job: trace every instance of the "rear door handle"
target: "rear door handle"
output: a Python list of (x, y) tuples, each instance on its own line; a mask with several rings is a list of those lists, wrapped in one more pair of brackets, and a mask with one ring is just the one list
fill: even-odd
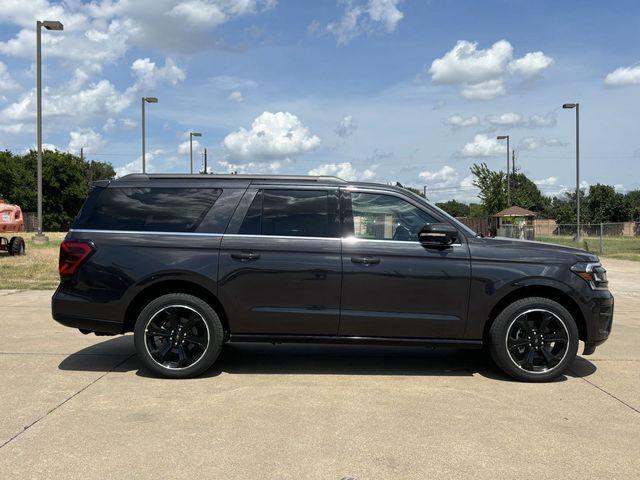
[(380, 262), (380, 258), (368, 256), (355, 256), (350, 258), (352, 263), (370, 265), (375, 264), (379, 264)]
[(232, 258), (240, 260), (256, 260), (260, 258), (260, 254), (255, 253), (251, 252), (243, 252), (239, 253), (232, 253), (231, 256)]

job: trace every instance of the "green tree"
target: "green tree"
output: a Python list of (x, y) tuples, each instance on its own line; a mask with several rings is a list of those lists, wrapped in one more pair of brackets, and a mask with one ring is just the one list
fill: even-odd
[(535, 183), (522, 173), (510, 174), (510, 194), (512, 206), (513, 204), (532, 211), (541, 213), (547, 210), (550, 202), (549, 199), (544, 197)]
[(506, 196), (506, 189), (505, 174), (501, 171), (491, 171), (486, 164), (481, 164), (474, 164), (471, 168), (471, 172), (475, 177), (473, 184), (480, 189), (479, 197), (483, 208), (488, 215), (492, 215), (507, 207)]
[(468, 205), (454, 199), (444, 202), (436, 203), (437, 206), (446, 212), (455, 217), (466, 217), (470, 216), (470, 209)]
[(588, 195), (585, 202), (585, 210), (584, 223), (591, 223), (622, 222), (630, 219), (628, 204), (625, 200), (624, 195), (615, 191), (614, 186), (597, 184), (590, 186)]
[(625, 200), (628, 217), (628, 221), (633, 221), (640, 222), (640, 190), (634, 190), (628, 192), (625, 196)]
[[(77, 156), (67, 153), (44, 150), (43, 155), (43, 210), (44, 230), (66, 230), (82, 205), (89, 191), (88, 179), (92, 174), (94, 179), (98, 177), (114, 178), (114, 172), (110, 164), (99, 162), (84, 162)], [(0, 152), (0, 193), (5, 197), (6, 201), (20, 205), (23, 211), (37, 212), (37, 182), (36, 173), (37, 169), (36, 152), (32, 151), (22, 155), (15, 155), (8, 151)]]

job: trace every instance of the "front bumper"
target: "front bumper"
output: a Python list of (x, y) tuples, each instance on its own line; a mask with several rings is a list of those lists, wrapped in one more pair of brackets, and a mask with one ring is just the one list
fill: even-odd
[(582, 339), (585, 344), (583, 355), (589, 355), (595, 352), (596, 347), (604, 343), (608, 338), (611, 332), (612, 326), (614, 306), (614, 299), (612, 295), (609, 291), (596, 291), (593, 298), (587, 303), (588, 307), (583, 312), (585, 317), (586, 329), (586, 337)]

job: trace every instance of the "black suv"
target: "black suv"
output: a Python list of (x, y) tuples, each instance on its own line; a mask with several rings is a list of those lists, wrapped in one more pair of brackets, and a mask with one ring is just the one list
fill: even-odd
[(53, 319), (84, 333), (119, 334), (133, 331), (137, 353), (149, 370), (166, 377), (192, 377), (212, 367), (225, 342), (301, 342), (488, 348), (497, 364), (508, 374), (520, 380), (545, 381), (559, 376), (573, 361), (581, 339), (587, 355), (607, 339), (612, 325), (613, 298), (608, 289), (606, 273), (595, 256), (581, 250), (540, 243), (501, 238), (483, 238), (421, 197), (401, 188), (371, 183), (349, 182), (333, 177), (214, 175), (134, 175), (96, 183), (60, 249), (60, 284), (52, 299)]

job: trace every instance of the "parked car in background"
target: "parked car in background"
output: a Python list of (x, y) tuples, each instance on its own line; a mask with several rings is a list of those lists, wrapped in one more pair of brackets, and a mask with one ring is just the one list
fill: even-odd
[(606, 273), (595, 255), (576, 249), (512, 239), (482, 238), (438, 208), (402, 188), (371, 183), (349, 182), (333, 177), (214, 175), (132, 175), (96, 183), (60, 249), (60, 284), (52, 299), (53, 319), (83, 332), (112, 335), (133, 332), (137, 353), (148, 370), (166, 377), (192, 377), (212, 367), (225, 342), (286, 342), (394, 345), (475, 348), (487, 347), (498, 366), (514, 378), (527, 381), (548, 381), (561, 375), (575, 358), (580, 340), (584, 341), (584, 354), (591, 354), (610, 334), (614, 300), (608, 289)]

